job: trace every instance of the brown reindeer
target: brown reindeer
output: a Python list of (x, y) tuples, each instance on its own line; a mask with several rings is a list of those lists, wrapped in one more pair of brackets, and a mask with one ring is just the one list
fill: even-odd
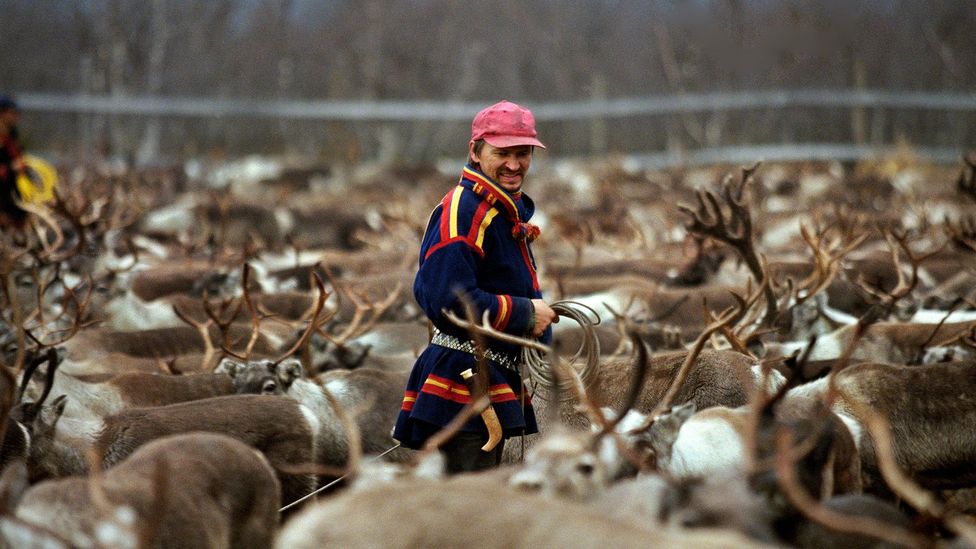
[(826, 378), (791, 389), (788, 399), (797, 396), (826, 397), (832, 382), (838, 394), (832, 408), (850, 428), (861, 455), (866, 489), (885, 491), (880, 479), (874, 447), (855, 404), (867, 405), (891, 424), (895, 456), (899, 466), (926, 488), (964, 488), (976, 485), (976, 473), (971, 466), (976, 460), (976, 410), (970, 402), (976, 388), (976, 364), (970, 361), (945, 363), (910, 367), (877, 363), (855, 364), (835, 374), (832, 381)]
[(316, 475), (283, 472), (283, 468), (308, 468), (320, 462), (319, 419), (308, 409), (291, 399), (281, 396), (253, 395), (231, 395), (159, 407), (127, 410), (107, 417), (94, 445), (95, 451), (103, 457), (102, 466), (110, 467), (120, 462), (143, 445), (165, 436), (194, 431), (202, 431), (226, 434), (261, 451), (278, 472), (281, 482), (283, 499), (291, 501), (312, 492), (316, 486)]
[[(277, 380), (279, 391), (314, 411), (323, 430), (319, 437), (323, 442), (322, 451), (328, 453), (320, 458), (323, 462), (340, 465), (345, 463), (348, 452), (348, 445), (342, 419), (329, 401), (329, 396), (353, 416), (361, 437), (362, 451), (368, 454), (386, 451), (397, 444), (391, 437), (391, 428), (402, 401), (402, 389), (406, 382), (408, 371), (394, 372), (365, 368), (354, 370), (332, 370), (322, 373), (313, 380), (309, 379), (298, 360), (288, 359), (278, 362), (264, 360), (243, 362), (225, 358), (216, 371), (228, 374), (243, 391), (250, 391), (265, 383), (269, 373)], [(401, 462), (409, 458), (409, 453), (404, 450), (391, 453), (387, 459)]]
[(76, 547), (109, 547), (138, 546), (163, 547), (264, 548), (271, 544), (278, 519), (281, 489), (268, 460), (252, 448), (227, 436), (208, 433), (191, 433), (153, 440), (104, 474), (90, 479), (73, 477), (44, 482), (29, 488), (17, 504), (16, 517), (24, 522), (55, 532)]

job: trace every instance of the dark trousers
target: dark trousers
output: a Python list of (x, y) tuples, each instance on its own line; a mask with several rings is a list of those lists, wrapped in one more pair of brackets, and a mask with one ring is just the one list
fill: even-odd
[(504, 440), (499, 443), (491, 452), (480, 450), (487, 440), (487, 434), (467, 432), (459, 432), (447, 442), (441, 445), (440, 450), (445, 459), (447, 473), (452, 475), (458, 473), (479, 471), (498, 466), (501, 462), (502, 452), (504, 445)]
[(15, 184), (16, 179), (12, 169), (7, 171), (7, 176), (0, 178), (0, 227), (12, 226), (19, 228), (24, 226), (27, 218), (27, 212), (16, 205), (15, 198), (19, 200), (21, 198)]

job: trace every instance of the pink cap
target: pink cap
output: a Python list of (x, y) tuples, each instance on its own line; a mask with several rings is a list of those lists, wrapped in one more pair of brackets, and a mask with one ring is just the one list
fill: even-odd
[(472, 141), (483, 139), (493, 146), (501, 148), (523, 145), (532, 145), (545, 149), (544, 145), (538, 140), (534, 117), (528, 109), (508, 101), (502, 101), (480, 111), (475, 117), (472, 123)]

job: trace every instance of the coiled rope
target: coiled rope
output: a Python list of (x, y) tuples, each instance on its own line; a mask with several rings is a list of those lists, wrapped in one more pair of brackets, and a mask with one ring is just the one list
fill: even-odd
[[(601, 322), (599, 314), (590, 306), (571, 300), (555, 301), (550, 306), (558, 316), (571, 319), (578, 323), (583, 331), (583, 337), (580, 346), (569, 362), (574, 363), (582, 356), (585, 360), (579, 374), (584, 386), (588, 387), (594, 382), (599, 371), (600, 344), (594, 327)], [(558, 391), (561, 400), (571, 400), (575, 394), (571, 380), (554, 376), (543, 352), (533, 348), (523, 347), (522, 354), (522, 361), (533, 384), (549, 393), (558, 380)], [(539, 394), (538, 388), (535, 392)]]

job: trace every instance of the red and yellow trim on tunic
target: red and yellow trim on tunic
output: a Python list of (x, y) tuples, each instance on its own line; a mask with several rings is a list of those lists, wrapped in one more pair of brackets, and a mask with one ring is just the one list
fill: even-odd
[(520, 221), (517, 208), (513, 199), (493, 182), (482, 174), (465, 166), (463, 169), (462, 177), (466, 178), (474, 182), (473, 189), (480, 194), (479, 189), (484, 189), (485, 193), (490, 197), (489, 201), (493, 203), (498, 202), (504, 207), (509, 218), (515, 222)]
[(513, 307), (512, 298), (507, 295), (497, 295), (496, 298), (498, 302), (498, 310), (492, 323), (492, 327), (497, 330), (502, 331), (508, 326)]
[(456, 242), (461, 242), (473, 248), (479, 255), (484, 256), (483, 246), (484, 236), (488, 226), (499, 211), (490, 207), (494, 201), (484, 200), (476, 210), (470, 226), (467, 230), (462, 232), (458, 219), (459, 206), (464, 189), (463, 185), (458, 185), (444, 196), (440, 204), (441, 208), (439, 231), (441, 240), (425, 253), (425, 259), (439, 249)]
[[(461, 178), (467, 178), (473, 182), (472, 189), (477, 193), (485, 198), (486, 202), (493, 204), (497, 202), (505, 209), (508, 218), (517, 226), (521, 222), (516, 204), (511, 196), (482, 174), (466, 166), (464, 166)], [(524, 262), (532, 276), (534, 289), (538, 291), (540, 287), (535, 269), (531, 261), (525, 241), (520, 241), (520, 247)], [(516, 198), (522, 195), (520, 191), (515, 194)]]
[(418, 393), (414, 391), (405, 391), (401, 409), (408, 412), (412, 411), (418, 395)]
[[(465, 385), (442, 377), (431, 374), (427, 378), (421, 388), (421, 393), (428, 394), (463, 405), (471, 402), (471, 393)], [(506, 402), (517, 401), (517, 396), (511, 387), (505, 383), (489, 386), (488, 391), (490, 400), (493, 404)], [(403, 401), (402, 410), (411, 411), (418, 396), (417, 392), (406, 391)]]

